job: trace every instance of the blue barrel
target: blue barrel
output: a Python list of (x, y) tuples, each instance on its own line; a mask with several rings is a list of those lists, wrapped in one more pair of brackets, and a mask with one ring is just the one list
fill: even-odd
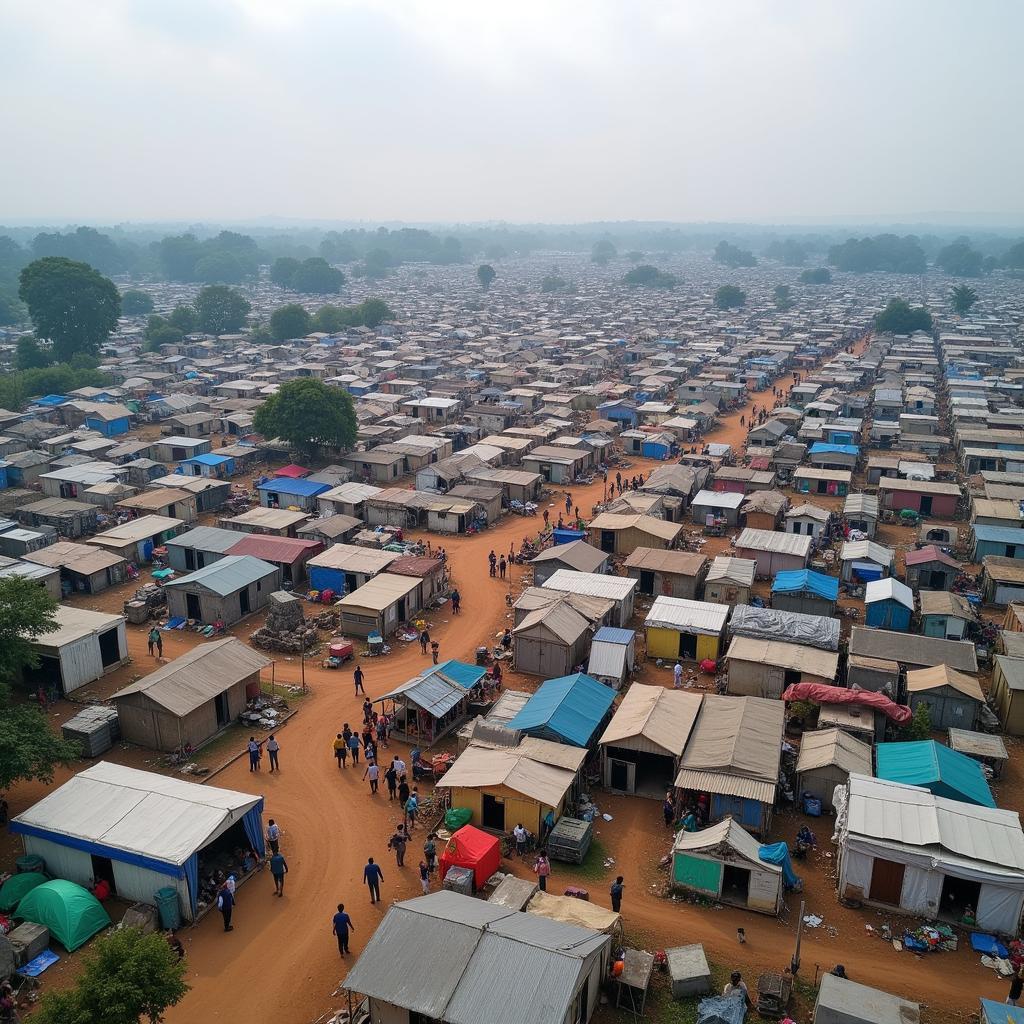
[(178, 894), (175, 887), (164, 887), (155, 892), (155, 899), (162, 929), (166, 930), (179, 928), (181, 923)]

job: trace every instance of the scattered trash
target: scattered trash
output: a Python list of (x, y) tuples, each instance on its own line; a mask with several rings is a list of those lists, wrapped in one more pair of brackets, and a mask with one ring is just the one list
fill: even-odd
[(805, 925), (810, 928), (818, 928), (823, 922), (823, 918), (813, 914), (804, 916), (803, 920)]
[(603, 813), (602, 818), (606, 821), (610, 821), (614, 820), (612, 815), (607, 813)]

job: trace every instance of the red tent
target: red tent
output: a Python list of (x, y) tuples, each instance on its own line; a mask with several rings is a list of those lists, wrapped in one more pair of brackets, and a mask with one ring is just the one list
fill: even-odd
[(501, 857), (499, 839), (469, 824), (454, 832), (440, 856), (440, 876), (443, 880), (451, 866), (468, 867), (474, 869), (474, 887), (479, 890), (499, 868)]
[(282, 478), (301, 479), (311, 475), (311, 470), (302, 467), (295, 464), (290, 464), (275, 472), (275, 477)]

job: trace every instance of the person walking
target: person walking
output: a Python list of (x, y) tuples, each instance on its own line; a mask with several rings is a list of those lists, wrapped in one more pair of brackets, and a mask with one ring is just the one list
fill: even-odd
[(288, 867), (284, 857), (279, 851), (270, 858), (270, 868), (275, 887), (275, 892), (278, 897), (283, 897), (284, 879), (285, 875), (288, 871)]
[(572, 500), (571, 493), (567, 491), (565, 501), (565, 514), (568, 516), (570, 513), (573, 505)]
[(389, 839), (388, 848), (394, 850), (396, 857), (396, 867), (404, 867), (404, 859), (408, 838), (403, 825), (399, 824), (393, 836)]
[(670, 790), (666, 795), (662, 807), (664, 820), (666, 829), (672, 827), (675, 814), (674, 803)]
[(507, 563), (503, 554), (499, 560), (499, 579), (505, 579), (506, 573)]
[(350, 917), (345, 911), (344, 903), (338, 903), (337, 911), (332, 920), (332, 932), (337, 938), (339, 953), (343, 956), (349, 953), (349, 932), (356, 929)]
[(150, 656), (154, 656), (154, 647), (158, 645), (162, 656), (162, 640), (161, 633), (155, 625), (150, 631), (147, 637), (147, 642), (148, 652)]
[(431, 872), (435, 871), (437, 867), (436, 833), (431, 832), (424, 843), (423, 848), (424, 855), (428, 868)]
[(619, 913), (621, 909), (621, 903), (624, 886), (623, 881), (623, 876), (617, 876), (615, 880), (610, 887), (610, 894), (613, 912)]
[(429, 894), (430, 874), (427, 864), (422, 859), (418, 866), (419, 873), (423, 894)]
[(370, 791), (371, 795), (376, 795), (378, 791), (379, 768), (377, 764), (371, 761), (366, 767), (363, 778), (369, 780)]
[(683, 670), (680, 662), (677, 660), (673, 669), (673, 685), (674, 689), (680, 689), (682, 685), (682, 680)]
[(513, 835), (515, 842), (517, 856), (522, 857), (525, 853), (526, 848), (527, 832), (522, 823), (517, 823), (513, 830)]
[(353, 676), (355, 687), (355, 694), (358, 695), (361, 691), (365, 696), (365, 690), (363, 684), (364, 678), (364, 674), (360, 664), (357, 663), (355, 667)]
[(388, 744), (387, 737), (387, 721), (386, 716), (382, 715), (377, 719), (374, 727), (376, 736), (377, 746), (387, 748)]
[(493, 549), (492, 549), (488, 555), (489, 573), (491, 577), (495, 576), (497, 557)]
[(396, 800), (397, 784), (398, 778), (393, 761), (384, 774), (385, 781), (387, 786), (390, 801)]
[(272, 855), (276, 855), (279, 851), (280, 833), (280, 828), (276, 823), (274, 819), (270, 819), (268, 823), (267, 834), (267, 841), (271, 851)]
[(426, 655), (430, 641), (430, 636), (428, 630), (424, 627), (419, 636), (422, 654)]
[(363, 715), (363, 721), (364, 727), (369, 726), (373, 713), (372, 704), (367, 697), (363, 703), (362, 707)]
[(405, 804), (405, 812), (408, 822), (408, 829), (411, 830), (415, 827), (415, 821), (418, 810), (418, 790), (415, 786)]
[(256, 741), (254, 737), (250, 736), (247, 745), (250, 765), (249, 772), (255, 772), (260, 770), (261, 749), (262, 743)]
[(403, 765), (400, 769), (397, 765), (396, 769), (399, 773), (398, 796), (400, 804), (404, 809), (411, 792), (404, 769), (404, 763), (398, 762)]
[(436, 639), (431, 642), (431, 649), (432, 661), (434, 665), (438, 665), (439, 653), (439, 643)]
[(269, 757), (270, 767), (270, 772), (279, 771), (279, 755), (280, 745), (273, 733), (268, 737), (267, 744), (267, 749)]
[(451, 601), (454, 615), (460, 614), (461, 598), (460, 592), (456, 589), (451, 590)]
[(353, 733), (349, 738), (348, 743), (354, 766), (359, 763), (359, 754), (361, 745), (360, 738), (357, 734)]
[(539, 853), (534, 866), (534, 871), (538, 877), (538, 884), (541, 891), (546, 891), (547, 879), (551, 873), (550, 863), (545, 850), (543, 850)]
[(346, 740), (341, 733), (338, 733), (333, 743), (334, 755), (337, 761), (339, 769), (345, 768), (348, 748)]
[(217, 908), (222, 914), (225, 932), (233, 931), (233, 926), (231, 923), (234, 900), (225, 880), (218, 891), (216, 903)]
[(374, 860), (371, 856), (364, 868), (364, 882), (369, 888), (371, 900), (371, 904), (377, 903), (380, 899), (380, 883), (383, 879), (383, 874), (379, 866), (375, 864)]

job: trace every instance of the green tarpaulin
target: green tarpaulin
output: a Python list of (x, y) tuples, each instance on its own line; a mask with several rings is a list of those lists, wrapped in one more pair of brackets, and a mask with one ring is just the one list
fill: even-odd
[(69, 953), (78, 948), (94, 935), (111, 924), (110, 918), (97, 899), (83, 887), (65, 880), (53, 880), (32, 889), (20, 902), (15, 913), (16, 918), (45, 926)]
[(46, 876), (38, 872), (23, 872), (11, 876), (0, 888), (0, 912), (8, 912), (14, 909), (18, 904), (31, 890), (47, 881)]

